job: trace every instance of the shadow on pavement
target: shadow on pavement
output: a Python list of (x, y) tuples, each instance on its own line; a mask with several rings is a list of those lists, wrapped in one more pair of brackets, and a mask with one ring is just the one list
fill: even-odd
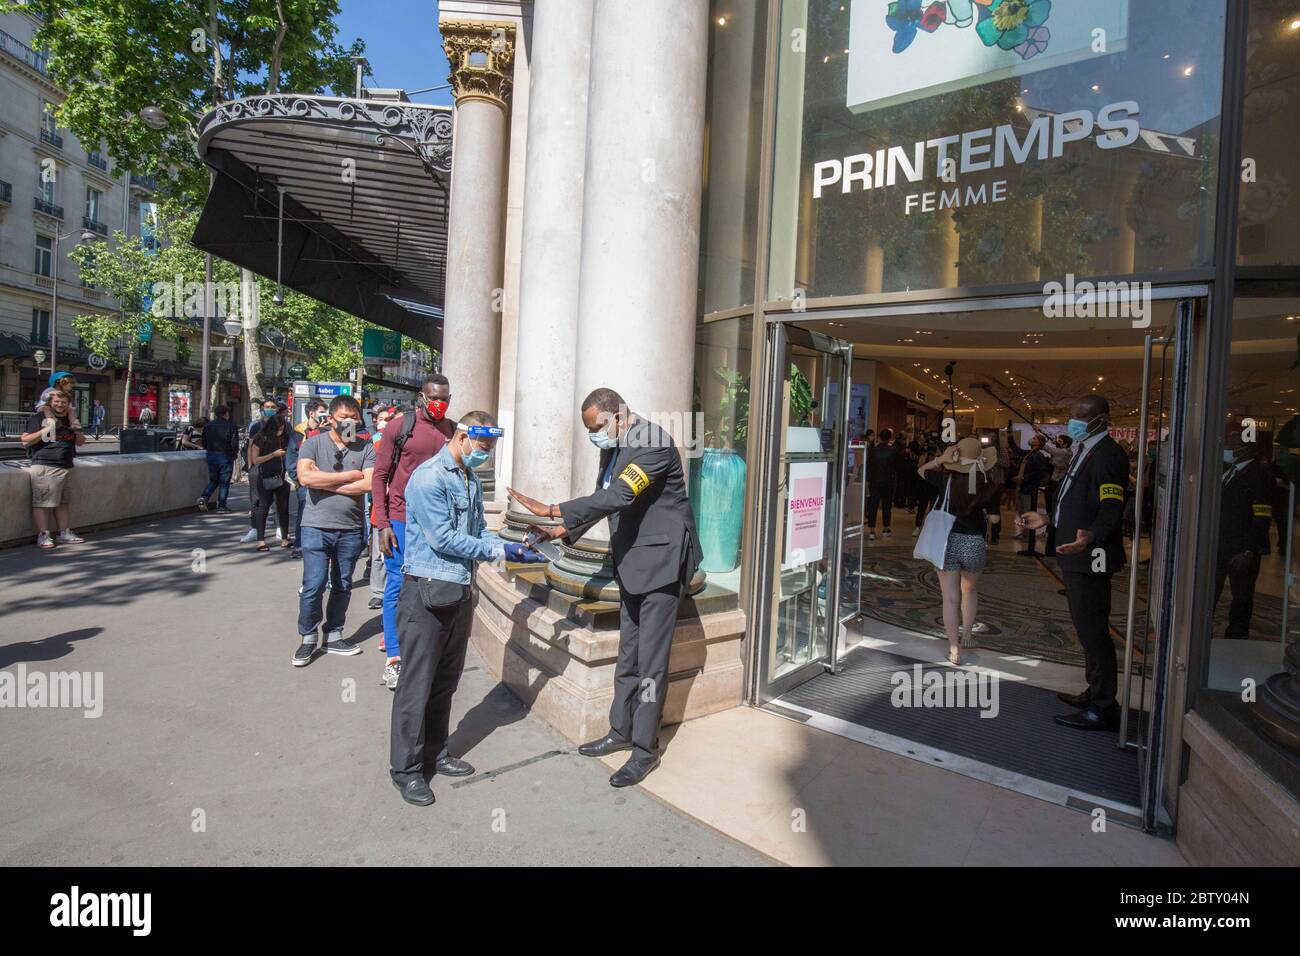
[(67, 656), (75, 650), (73, 643), (97, 636), (105, 629), (101, 627), (90, 627), (60, 633), (38, 640), (0, 646), (0, 670), (17, 663), (29, 663), (39, 661), (51, 661)]

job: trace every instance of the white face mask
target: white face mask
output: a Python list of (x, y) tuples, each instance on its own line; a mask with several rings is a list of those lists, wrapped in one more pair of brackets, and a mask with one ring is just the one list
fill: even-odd
[(617, 439), (609, 435), (606, 430), (603, 428), (593, 432), (588, 432), (588, 439), (598, 448), (604, 450), (613, 448), (617, 446)]

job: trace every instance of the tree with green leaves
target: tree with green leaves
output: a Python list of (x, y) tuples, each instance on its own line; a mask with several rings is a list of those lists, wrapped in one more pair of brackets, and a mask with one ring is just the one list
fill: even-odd
[[(47, 53), (50, 77), (67, 95), (57, 110), (58, 122), (87, 144), (103, 143), (119, 165), (140, 176), (169, 170), (177, 176), (163, 187), (198, 204), (207, 193), (207, 175), (194, 150), (200, 118), (220, 101), (290, 87), (296, 92), (349, 94), (355, 72), (349, 57), (364, 51), (359, 38), (345, 48), (337, 40), (338, 0), (31, 0), (24, 3), (0, 2), (4, 10), (22, 9), (44, 20), (34, 35), (34, 45)], [(158, 107), (167, 121), (163, 129), (150, 128), (139, 115), (147, 107)]]
[[(82, 278), (122, 303), (119, 313), (77, 315), (73, 320), (74, 327), (93, 352), (131, 364), (138, 353), (141, 329), (148, 326), (154, 336), (174, 343), (182, 360), (189, 354), (191, 340), (201, 339), (205, 255), (189, 243), (198, 214), (176, 199), (160, 202), (154, 226), (156, 249), (146, 249), (117, 232), (112, 243), (101, 242), (78, 245), (69, 256), (80, 266)], [(259, 351), (259, 333), (266, 332), (264, 341), (283, 355), (291, 344), (311, 355), (308, 377), (322, 380), (343, 379), (361, 362), (357, 351), (366, 324), (362, 320), (296, 291), (284, 290), (281, 303), (274, 302), (272, 282), (246, 283), (241, 270), (224, 260), (214, 259), (213, 279), (216, 328), (227, 318), (256, 317), (256, 326), (245, 331), (246, 350)], [(260, 383), (249, 373), (250, 401), (261, 401)], [(427, 350), (422, 344), (404, 337), (402, 349)], [(207, 404), (215, 402), (216, 374)], [(256, 304), (242, 299), (255, 294)], [(118, 348), (124, 349), (125, 360), (118, 357)]]

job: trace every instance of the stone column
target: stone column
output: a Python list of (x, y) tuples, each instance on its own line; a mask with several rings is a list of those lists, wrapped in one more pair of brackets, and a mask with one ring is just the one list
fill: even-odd
[(441, 21), (439, 26), (452, 72), (450, 76), (456, 101), (453, 140), (452, 179), (448, 218), (448, 258), (444, 315), (442, 371), (451, 381), (453, 417), (474, 409), (496, 410), (501, 311), (503, 303), (503, 232), (506, 182), (507, 102), (510, 92), (515, 28), (513, 24), (475, 21)]
[[(697, 285), (708, 35), (708, 0), (660, 0), (654, 3), (596, 0), (592, 35), (575, 385), (570, 415), (575, 423), (579, 402), (596, 386), (618, 389), (634, 411), (651, 416), (679, 415), (678, 422), (690, 421), (697, 312)], [(587, 495), (595, 485), (598, 455), (579, 427), (575, 427), (570, 492)], [(685, 440), (680, 425), (670, 428), (679, 440)]]
[[(589, 65), (594, 0), (571, 0), (563, 4), (540, 4), (535, 7), (532, 34), (517, 351), (518, 370), (515, 381), (513, 471), (521, 491), (548, 502), (568, 499), (577, 410), (574, 401), (584, 174), (587, 128)], [(525, 525), (538, 521), (529, 514), (526, 519), (511, 502), (504, 535), (518, 539)]]

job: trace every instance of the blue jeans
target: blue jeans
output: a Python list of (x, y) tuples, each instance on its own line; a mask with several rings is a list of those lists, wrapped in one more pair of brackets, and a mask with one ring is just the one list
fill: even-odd
[(343, 530), (326, 530), (308, 527), (301, 527), (299, 543), (303, 553), (303, 577), (298, 624), (299, 635), (305, 638), (313, 636), (321, 623), (322, 600), (327, 576), (330, 583), (329, 597), (325, 608), (324, 629), (327, 635), (343, 628), (351, 594), (352, 578), (357, 561), (365, 549), (367, 540), (363, 529)]
[(295, 486), (296, 509), (292, 518), (292, 540), (297, 547), (301, 547), (301, 519), (307, 500), (307, 490), (305, 486), (299, 484)]
[(386, 655), (391, 658), (401, 656), (397, 624), (396, 623), (398, 598), (402, 587), (403, 576), (402, 569), (406, 522), (397, 520), (390, 520), (390, 524), (396, 540), (396, 545), (391, 556), (384, 556), (384, 564), (387, 573), (383, 597), (383, 609), (382, 613), (385, 649)]
[(209, 452), (206, 456), (209, 478), (209, 482), (203, 492), (201, 497), (205, 500), (209, 499), (214, 491), (218, 491), (218, 507), (226, 508), (233, 468), (233, 463), (229, 456), (220, 452)]

